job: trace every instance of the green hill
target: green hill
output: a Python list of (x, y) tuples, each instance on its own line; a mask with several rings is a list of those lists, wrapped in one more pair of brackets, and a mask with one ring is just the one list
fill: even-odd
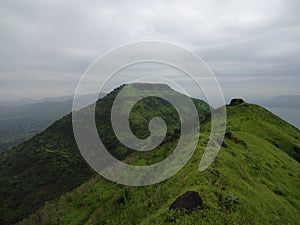
[[(11, 150), (0, 155), (0, 224), (10, 224), (18, 221), (26, 217), (44, 205), (46, 201), (57, 198), (93, 177), (95, 174), (86, 163), (81, 156), (74, 139), (72, 127), (71, 113), (53, 124), (43, 132), (24, 142)], [(149, 134), (148, 123), (153, 116), (158, 116), (164, 119), (168, 126), (167, 135), (160, 148), (164, 150), (170, 145), (176, 142), (177, 131), (180, 127), (179, 118), (175, 109), (167, 102), (159, 98), (150, 97), (138, 102), (133, 109), (129, 119), (134, 133), (139, 137), (145, 137)], [(116, 89), (105, 97), (97, 102), (96, 111), (96, 118), (98, 133), (105, 145), (111, 152), (116, 157), (123, 160), (130, 156), (133, 151), (122, 145), (114, 135), (110, 120), (110, 114), (113, 101), (123, 86)], [(209, 107), (205, 102), (194, 99), (194, 102), (199, 112), (200, 120), (204, 120), (204, 115), (209, 114)], [(157, 85), (168, 93), (175, 93), (175, 91), (164, 85)], [(155, 155), (159, 155), (158, 151)]]
[[(110, 182), (99, 176), (95, 176), (74, 190), (53, 201), (47, 202), (45, 206), (19, 224), (145, 224), (239, 224), (243, 225), (268, 224), (299, 224), (300, 218), (300, 166), (299, 161), (300, 131), (260, 106), (246, 103), (242, 103), (234, 106), (227, 106), (228, 120), (226, 136), (221, 150), (213, 164), (203, 172), (198, 172), (199, 163), (209, 135), (209, 118), (203, 126), (200, 140), (194, 155), (183, 169), (173, 177), (159, 184), (143, 187), (129, 187)], [(193, 190), (199, 193), (203, 201), (203, 207), (191, 212), (181, 211), (170, 211), (169, 207), (176, 198), (187, 190)], [(137, 162), (143, 159), (145, 164), (156, 160), (160, 155), (139, 154), (130, 154), (125, 160), (132, 162)], [(166, 146), (161, 146), (162, 150), (166, 151), (176, 143), (171, 143)]]

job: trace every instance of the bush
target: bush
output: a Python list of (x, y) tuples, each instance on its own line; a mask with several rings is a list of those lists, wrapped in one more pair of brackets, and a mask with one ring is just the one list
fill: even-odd
[(225, 196), (225, 201), (224, 199), (223, 203), (226, 208), (226, 209), (231, 210), (235, 208), (236, 206), (240, 204), (240, 201), (238, 197), (233, 194), (230, 194)]

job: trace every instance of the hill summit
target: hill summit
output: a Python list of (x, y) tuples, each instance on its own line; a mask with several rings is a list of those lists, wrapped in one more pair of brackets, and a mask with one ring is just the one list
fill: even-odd
[[(227, 134), (222, 148), (212, 165), (203, 172), (199, 172), (199, 164), (210, 135), (210, 127), (209, 106), (201, 100), (193, 99), (199, 114), (201, 125), (200, 139), (194, 154), (185, 167), (170, 179), (155, 185), (140, 187), (128, 187), (111, 182), (95, 174), (83, 160), (76, 145), (72, 132), (71, 115), (68, 115), (57, 121), (43, 132), (6, 153), (0, 156), (0, 202), (0, 224), (9, 224), (22, 220), (19, 224), (170, 224), (272, 224), (295, 224), (299, 223), (300, 201), (300, 134), (299, 130), (260, 106), (244, 102), (226, 106), (227, 110)], [(96, 103), (96, 121), (99, 135), (107, 147), (116, 158), (133, 165), (150, 165), (165, 159), (177, 145), (179, 125), (176, 110), (167, 102), (157, 98), (147, 98), (139, 102), (132, 110), (130, 118), (133, 132), (137, 137), (144, 138), (149, 135), (148, 121), (155, 116), (163, 117), (168, 126), (167, 136), (156, 151), (144, 152), (133, 151), (121, 145), (113, 134), (110, 121), (110, 110), (114, 99), (122, 88), (122, 85)], [(199, 194), (202, 203), (200, 207), (188, 212), (184, 210), (169, 210), (174, 201), (188, 191)]]
[[(95, 176), (95, 172), (90, 168), (82, 157), (78, 149), (74, 138), (72, 126), (72, 115), (68, 114), (54, 123), (44, 131), (19, 145), (11, 150), (0, 155), (0, 224), (10, 224), (19, 220), (29, 215), (44, 205), (46, 201), (56, 198)], [(137, 103), (132, 110), (130, 117), (130, 123), (133, 133), (140, 138), (145, 138), (150, 135), (148, 124), (153, 117), (160, 117), (165, 121), (168, 126), (167, 133), (162, 145), (169, 145), (177, 141), (180, 128), (180, 122), (179, 117), (174, 107), (169, 103), (162, 99), (154, 97), (148, 97)], [(134, 151), (121, 144), (114, 134), (111, 123), (111, 109), (115, 98), (125, 85), (121, 85), (96, 103), (96, 113), (95, 117), (97, 126), (98, 133), (103, 143), (113, 156), (120, 160), (126, 160)], [(136, 83), (135, 88), (165, 91), (170, 93), (179, 94), (166, 85), (160, 84), (142, 84)], [(199, 118), (202, 122), (209, 111), (209, 107), (207, 103), (197, 99), (193, 99), (195, 105), (199, 113)], [(155, 158), (156, 162), (161, 160), (165, 155), (170, 154), (171, 150), (167, 151), (161, 148), (155, 153), (161, 155), (161, 158)], [(143, 161), (139, 161), (132, 164), (143, 164)]]

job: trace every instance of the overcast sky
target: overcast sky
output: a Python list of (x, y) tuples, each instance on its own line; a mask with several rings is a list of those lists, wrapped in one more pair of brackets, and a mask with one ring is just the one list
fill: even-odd
[(195, 52), (204, 59), (215, 73), (222, 87), (227, 99), (236, 96), (247, 97), (263, 97), (284, 94), (300, 94), (299, 84), (300, 80), (300, 0), (253, 0), (249, 1), (219, 0), (146, 1), (142, 0), (126, 1), (107, 1), (95, 0), (89, 1), (35, 0), (0, 0), (0, 99), (39, 98), (66, 95), (73, 93), (82, 74), (94, 59), (108, 51), (112, 48), (128, 42), (153, 39), (174, 42), (186, 47)]

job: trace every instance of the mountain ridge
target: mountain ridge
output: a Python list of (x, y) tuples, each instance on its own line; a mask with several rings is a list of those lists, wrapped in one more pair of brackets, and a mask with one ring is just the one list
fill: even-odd
[[(20, 225), (45, 223), (54, 224), (140, 224), (148, 225), (153, 224), (238, 224), (243, 225), (276, 224), (295, 224), (299, 223), (300, 201), (300, 165), (292, 151), (296, 152), (295, 147), (300, 145), (300, 131), (261, 106), (245, 103), (232, 106), (227, 105), (228, 119), (227, 130), (222, 148), (218, 155), (210, 167), (202, 173), (198, 171), (198, 166), (209, 136), (210, 122), (203, 124), (199, 142), (194, 154), (185, 167), (175, 175), (162, 183), (144, 187), (126, 187), (107, 180), (99, 176), (95, 176), (71, 192), (67, 193), (56, 200), (49, 202), (41, 209), (20, 223)], [(187, 212), (181, 210), (169, 211), (172, 202), (188, 190), (198, 191), (203, 201), (203, 208)], [(146, 163), (154, 159), (137, 153), (130, 156), (127, 160), (132, 161), (146, 160)]]
[[(71, 114), (68, 114), (55, 122), (44, 131), (15, 147), (11, 150), (0, 155), (0, 200), (2, 203), (0, 206), (0, 224), (8, 224), (15, 222), (32, 213), (43, 205), (47, 201), (58, 197), (62, 194), (76, 187), (91, 177), (94, 173), (83, 159), (78, 149), (73, 135)], [(142, 137), (149, 134), (148, 124), (147, 121), (155, 115), (158, 115), (165, 119), (170, 124), (165, 143), (172, 141), (172, 137), (175, 129), (179, 129), (178, 119), (174, 108), (169, 108), (170, 104), (156, 98), (146, 98), (143, 102), (137, 103), (133, 110), (132, 125), (133, 130), (137, 130), (136, 135)], [(114, 135), (110, 120), (110, 112), (114, 99), (122, 88), (121, 86), (97, 101), (96, 112), (96, 122), (102, 126), (97, 129), (103, 142), (108, 149), (113, 149), (112, 154), (119, 159), (125, 159), (132, 151), (121, 144)], [(204, 119), (204, 114), (209, 112), (209, 106), (202, 101), (193, 99), (199, 112), (200, 119)], [(143, 109), (148, 108), (147, 113), (139, 114), (139, 108)], [(156, 109), (151, 109), (151, 105), (155, 105)], [(170, 89), (166, 91), (174, 91)]]
[[(299, 130), (260, 106), (246, 103), (226, 106), (228, 119), (226, 136), (221, 151), (211, 166), (201, 174), (197, 169), (210, 133), (209, 106), (202, 101), (193, 99), (200, 114), (200, 121), (202, 122), (200, 138), (194, 155), (183, 169), (173, 177), (161, 183), (146, 187), (128, 187), (113, 183), (96, 175), (83, 160), (77, 148), (73, 135), (70, 114), (55, 122), (43, 132), (24, 142), (10, 151), (0, 155), (0, 224), (10, 224), (26, 218), (21, 224), (169, 224), (179, 223), (202, 224), (274, 224), (288, 221), (292, 224), (297, 223), (300, 206), (300, 169), (299, 158), (300, 135)], [(99, 135), (108, 149), (113, 149), (111, 154), (127, 163), (137, 165), (148, 165), (160, 161), (169, 155), (176, 145), (177, 132), (179, 128), (175, 111), (169, 104), (156, 98), (150, 98), (138, 103), (132, 110), (131, 122), (134, 135), (145, 138), (149, 133), (147, 121), (154, 116), (163, 117), (171, 125), (164, 143), (156, 151), (143, 153), (130, 150), (121, 145), (113, 135), (113, 131), (109, 124), (111, 106), (116, 96), (123, 87), (119, 87), (97, 102), (96, 111), (96, 122), (102, 125), (98, 129)], [(191, 189), (200, 193), (204, 203), (203, 211), (195, 211), (191, 215), (178, 211), (172, 213), (168, 211), (170, 204), (181, 194)], [(234, 195), (242, 201), (240, 205), (226, 206), (229, 196)], [(140, 118), (139, 110), (149, 109)], [(275, 216), (267, 216), (270, 210)]]

